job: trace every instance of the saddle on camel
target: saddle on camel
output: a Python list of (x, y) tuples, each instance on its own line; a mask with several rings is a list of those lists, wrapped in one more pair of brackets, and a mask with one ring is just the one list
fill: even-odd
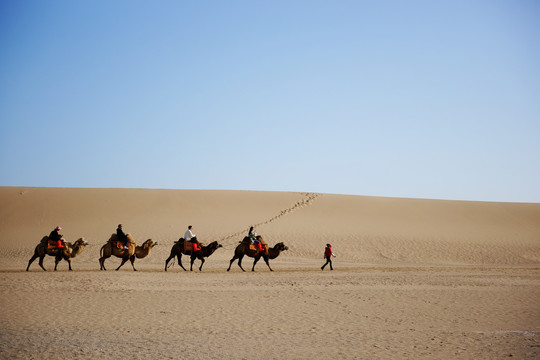
[(58, 249), (59, 250), (65, 250), (65, 241), (64, 239), (58, 240), (52, 240), (48, 237), (46, 237), (47, 241), (47, 249), (50, 250)]
[(202, 244), (195, 238), (190, 239), (192, 240), (186, 241), (182, 238), (178, 241), (181, 242), (183, 242), (184, 250), (184, 252), (192, 251), (194, 252), (201, 251)]
[(59, 226), (57, 226), (49, 235), (49, 236), (44, 238), (43, 240), (47, 239), (47, 250), (58, 250), (58, 253), (65, 252), (66, 248), (65, 241), (62, 234), (61, 235), (59, 231), (63, 229)]
[(259, 235), (256, 237), (257, 241), (253, 243), (251, 241), (248, 237), (244, 238), (244, 240), (242, 241), (249, 243), (249, 249), (254, 251), (267, 253), (268, 251), (268, 244), (265, 243), (262, 237), (262, 236)]
[[(111, 234), (111, 236), (108, 241), (112, 246), (114, 248), (120, 249), (124, 249), (124, 242), (116, 235), (118, 234)], [(127, 243), (126, 246), (128, 247), (127, 251), (131, 253), (131, 250), (135, 248), (136, 244), (131, 234), (126, 234), (127, 239)]]
[[(123, 249), (124, 249), (124, 243), (115, 236), (116, 237), (111, 236), (110, 240), (109, 240), (111, 244), (114, 248)], [(127, 246), (129, 246), (131, 243), (131, 241), (129, 241)]]

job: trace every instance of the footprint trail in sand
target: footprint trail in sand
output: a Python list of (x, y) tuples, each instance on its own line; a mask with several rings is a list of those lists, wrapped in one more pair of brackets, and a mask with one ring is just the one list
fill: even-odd
[[(319, 193), (300, 193), (304, 195), (303, 199), (296, 202), (291, 206), (282, 210), (277, 214), (270, 218), (266, 220), (253, 225), (256, 228), (262, 225), (269, 224), (279, 219), (284, 216), (288, 215), (297, 210), (311, 205), (318, 197), (323, 195)], [(239, 237), (243, 234), (245, 234), (249, 231), (249, 227), (244, 229), (233, 234), (228, 235), (220, 240), (220, 243), (225, 244), (228, 240)]]

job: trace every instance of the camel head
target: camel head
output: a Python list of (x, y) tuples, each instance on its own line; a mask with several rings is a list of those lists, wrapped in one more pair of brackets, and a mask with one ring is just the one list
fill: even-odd
[(274, 249), (282, 251), (287, 250), (288, 250), (288, 247), (283, 244), (285, 243), (281, 242), (279, 243), (277, 243), (274, 247)]
[(157, 240), (155, 243), (152, 239), (148, 239), (143, 243), (141, 247), (146, 248), (152, 248), (156, 245), (158, 245), (158, 244)]
[(84, 238), (80, 238), (72, 244), (73, 243), (69, 243), (71, 242), (66, 243), (69, 248), (71, 249), (80, 248), (84, 248), (88, 243)]
[(217, 248), (224, 247), (216, 241), (211, 242), (207, 247), (210, 248), (219, 249)]
[(155, 243), (152, 239), (148, 239), (141, 245), (143, 246), (136, 246), (135, 249), (135, 254), (136, 258), (143, 258), (149, 255), (150, 251), (155, 245), (159, 245), (158, 244), (157, 240)]
[(88, 242), (85, 241), (84, 237), (82, 237), (75, 241), (73, 244), (69, 242), (66, 243), (68, 250), (69, 254), (70, 252), (71, 257), (74, 257), (82, 251), (88, 243)]
[(89, 242), (85, 241), (84, 237), (82, 237), (80, 238), (73, 243), (73, 247), (79, 246), (79, 247), (81, 246), (85, 246), (89, 244), (87, 243)]

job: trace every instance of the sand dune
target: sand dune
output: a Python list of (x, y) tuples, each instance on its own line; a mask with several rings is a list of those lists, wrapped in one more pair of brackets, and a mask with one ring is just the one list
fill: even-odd
[(99, 248), (115, 230), (118, 223), (123, 223), (126, 231), (132, 234), (139, 243), (151, 237), (162, 245), (147, 259), (149, 264), (165, 259), (174, 241), (181, 237), (189, 224), (193, 225), (195, 232), (202, 242), (219, 241), (230, 251), (253, 224), (270, 244), (283, 241), (291, 248), (286, 257), (295, 259), (290, 264), (319, 260), (325, 243), (331, 242), (340, 260), (348, 266), (381, 264), (416, 265), (524, 265), (540, 263), (540, 204), (525, 204), (402, 199), (303, 193), (224, 191), (143, 190), (137, 189), (65, 189), (0, 187), (1, 210), (0, 215), (0, 255), (4, 267), (15, 269), (19, 266), (7, 266), (17, 260), (24, 260), (42, 237), (50, 232), (57, 224), (63, 226), (63, 233), (69, 241), (83, 236), (90, 244), (79, 264), (84, 265), (98, 254)]
[[(0, 359), (104, 358), (138, 359), (283, 359), (494, 358), (539, 358), (540, 350), (540, 204), (425, 200), (283, 192), (40, 188), (0, 187), (0, 306)], [(99, 272), (99, 250), (120, 222), (139, 244), (150, 237), (159, 243), (147, 258), (136, 260), (137, 274), (128, 263), (119, 271)], [(72, 263), (73, 271), (68, 273), (65, 261), (59, 264), (57, 272), (43, 272), (35, 261), (28, 273), (24, 270), (36, 244), (58, 224), (69, 242), (83, 236), (90, 243)], [(271, 262), (275, 272), (270, 273), (261, 260), (254, 273), (244, 273), (235, 265), (226, 273), (234, 248), (252, 224), (270, 245), (283, 241), (290, 249)], [(183, 272), (176, 264), (165, 273), (162, 267), (175, 240), (181, 237), (190, 223), (203, 243), (217, 240), (224, 245), (208, 258), (202, 272)], [(320, 270), (325, 243), (332, 243), (336, 255), (334, 272)], [(121, 260), (110, 257), (106, 266), (112, 270)], [(44, 260), (46, 269), (53, 270), (54, 259), (49, 257)], [(245, 259), (245, 268), (251, 268), (251, 259)]]

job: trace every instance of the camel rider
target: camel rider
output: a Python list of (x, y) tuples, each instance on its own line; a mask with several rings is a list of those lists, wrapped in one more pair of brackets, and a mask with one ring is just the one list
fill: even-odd
[(257, 235), (255, 231), (253, 226), (251, 226), (248, 235), (249, 240), (250, 238), (251, 244), (257, 244), (259, 251), (264, 251), (264, 249), (262, 245), (260, 240), (259, 240)]
[(189, 225), (187, 230), (185, 233), (184, 237), (185, 241), (193, 243), (193, 251), (199, 251), (201, 250), (200, 243), (199, 243), (195, 234), (193, 234), (191, 225)]
[(56, 242), (57, 246), (58, 249), (62, 251), (65, 246), (63, 236), (59, 231), (63, 229), (59, 226), (58, 226), (50, 233), (49, 238), (49, 240)]
[(116, 231), (118, 241), (122, 242), (123, 246), (124, 249), (128, 249), (128, 244), (129, 240), (127, 236), (123, 231), (122, 226), (122, 224), (119, 224)]
[(257, 235), (255, 231), (253, 226), (251, 226), (249, 230), (248, 237), (250, 239), (251, 243), (252, 244), (257, 241)]

